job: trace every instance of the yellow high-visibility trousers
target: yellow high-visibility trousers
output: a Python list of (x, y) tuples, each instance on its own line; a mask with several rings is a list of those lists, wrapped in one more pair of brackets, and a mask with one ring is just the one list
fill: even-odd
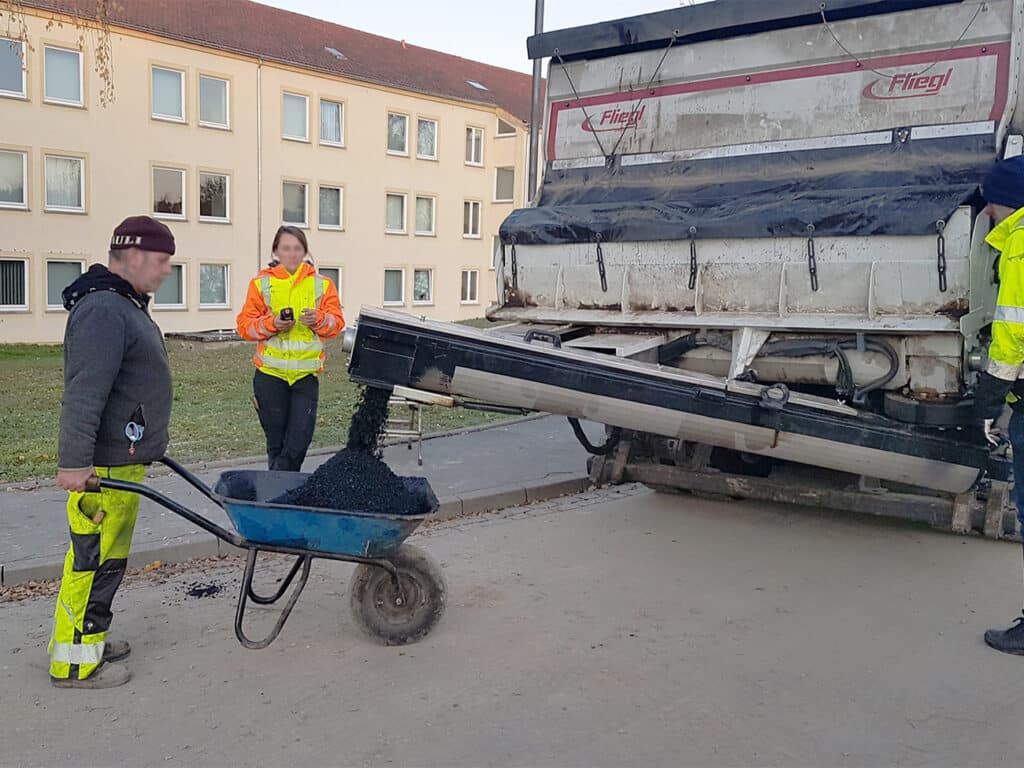
[[(87, 679), (102, 661), (105, 638), (112, 619), (111, 604), (125, 572), (140, 499), (137, 494), (105, 489), (98, 493), (70, 492), (67, 505), (71, 542), (66, 558), (54, 618), (54, 627), (49, 646), (51, 676), (55, 678)], [(117, 467), (97, 467), (96, 472), (102, 478), (141, 482), (144, 476), (144, 464)], [(102, 509), (104, 515), (99, 523), (94, 520)]]

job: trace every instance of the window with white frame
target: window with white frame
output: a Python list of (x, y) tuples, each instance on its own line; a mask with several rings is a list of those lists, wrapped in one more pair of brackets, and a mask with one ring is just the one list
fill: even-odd
[(479, 238), (481, 226), (481, 202), (477, 201), (464, 201), (464, 210), (463, 236), (469, 238)]
[(308, 96), (285, 92), (282, 101), (282, 136), (287, 139), (301, 141), (308, 141)]
[(514, 126), (499, 117), (497, 120), (497, 126), (496, 137), (507, 137), (516, 135), (516, 130)]
[(44, 46), (44, 100), (48, 102), (78, 106), (83, 106), (83, 97), (82, 54), (78, 51), (48, 46)]
[(424, 159), (437, 160), (437, 132), (438, 124), (435, 120), (419, 118), (417, 122), (417, 158)]
[(230, 221), (230, 178), (227, 174), (208, 172), (199, 172), (199, 215), (200, 221), (223, 223)]
[(386, 193), (386, 225), (385, 229), (386, 233), (399, 234), (406, 234), (406, 205), (407, 195), (399, 193)]
[(23, 98), (27, 96), (26, 85), (26, 76), (24, 62), (24, 42), (0, 37), (0, 96), (18, 97)]
[(186, 214), (185, 201), (186, 172), (180, 169), (161, 167), (152, 167), (152, 213), (159, 218), (167, 218), (184, 219)]
[(153, 296), (154, 307), (161, 308), (176, 309), (185, 307), (185, 281), (184, 266), (180, 264), (172, 264), (170, 273)]
[(416, 196), (416, 221), (415, 234), (420, 235), (435, 235), (435, 218), (436, 198), (428, 196)]
[(62, 294), (64, 289), (80, 277), (83, 271), (84, 266), (81, 261), (52, 260), (46, 262), (46, 278), (47, 308), (51, 310), (64, 308)]
[(300, 182), (283, 182), (282, 189), (282, 223), (306, 227), (308, 222), (308, 185)]
[(433, 303), (433, 289), (434, 269), (419, 268), (414, 270), (413, 289), (413, 305), (427, 305)]
[(320, 100), (320, 143), (331, 146), (344, 146), (344, 105), (340, 102)]
[(44, 162), (44, 207), (46, 211), (63, 212), (83, 212), (85, 208), (85, 173), (84, 158), (54, 155), (46, 155)]
[(224, 308), (229, 307), (228, 285), (229, 265), (221, 263), (201, 263), (199, 269), (200, 286), (199, 297), (199, 307)]
[(28, 185), (27, 152), (8, 150), (0, 150), (0, 208), (27, 209), (27, 189)]
[(484, 132), (482, 128), (476, 127), (466, 127), (466, 149), (465, 160), (466, 164), (477, 166), (483, 165), (483, 146)]
[(389, 112), (387, 122), (387, 152), (393, 154), (408, 155), (408, 116), (401, 114)]
[(465, 304), (475, 304), (479, 303), (478, 293), (479, 281), (479, 271), (474, 269), (462, 270), (461, 277), (461, 284), (460, 303)]
[(27, 262), (22, 259), (12, 259), (0, 258), (0, 310), (24, 310), (28, 308), (28, 287), (27, 283), (28, 277)]
[(320, 185), (319, 190), (319, 214), (318, 225), (320, 229), (342, 230), (343, 226), (343, 190), (340, 186)]
[(151, 70), (152, 113), (153, 119), (185, 122), (185, 73), (180, 70), (165, 67), (153, 66)]
[(514, 199), (515, 176), (514, 167), (500, 167), (496, 169), (495, 192), (495, 202), (510, 202)]
[(342, 271), (340, 267), (320, 266), (316, 269), (321, 276), (329, 279), (334, 285), (340, 298), (342, 294), (342, 287), (341, 283), (342, 279)]
[(384, 269), (384, 297), (383, 304), (386, 306), (399, 306), (404, 305), (405, 269)]
[(199, 124), (205, 127), (226, 129), (230, 127), (230, 108), (229, 104), (230, 94), (230, 84), (228, 80), (222, 78), (206, 75), (199, 75)]

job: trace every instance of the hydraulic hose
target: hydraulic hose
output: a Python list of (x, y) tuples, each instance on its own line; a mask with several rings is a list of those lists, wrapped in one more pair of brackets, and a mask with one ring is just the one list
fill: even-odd
[(619, 428), (614, 428), (603, 445), (596, 446), (591, 443), (583, 430), (579, 420), (573, 417), (567, 417), (577, 439), (586, 451), (594, 455), (604, 456), (609, 454), (619, 442), (620, 432)]

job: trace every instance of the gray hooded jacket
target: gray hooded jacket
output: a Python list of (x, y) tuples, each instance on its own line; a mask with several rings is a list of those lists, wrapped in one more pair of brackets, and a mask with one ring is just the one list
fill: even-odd
[(119, 466), (150, 463), (163, 457), (168, 444), (168, 428), (172, 398), (171, 373), (161, 331), (146, 311), (149, 297), (138, 294), (129, 283), (100, 265), (95, 265), (64, 291), (65, 307), (70, 310), (64, 338), (64, 371), (65, 383), (58, 444), (58, 466), (62, 469), (81, 469), (94, 466)]

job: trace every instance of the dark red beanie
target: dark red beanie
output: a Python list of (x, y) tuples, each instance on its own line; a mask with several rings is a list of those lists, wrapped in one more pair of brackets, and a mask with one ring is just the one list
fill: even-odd
[(143, 250), (167, 253), (171, 255), (175, 254), (175, 243), (173, 233), (166, 225), (148, 216), (133, 216), (127, 218), (115, 228), (111, 239), (110, 250), (121, 250), (135, 247)]

